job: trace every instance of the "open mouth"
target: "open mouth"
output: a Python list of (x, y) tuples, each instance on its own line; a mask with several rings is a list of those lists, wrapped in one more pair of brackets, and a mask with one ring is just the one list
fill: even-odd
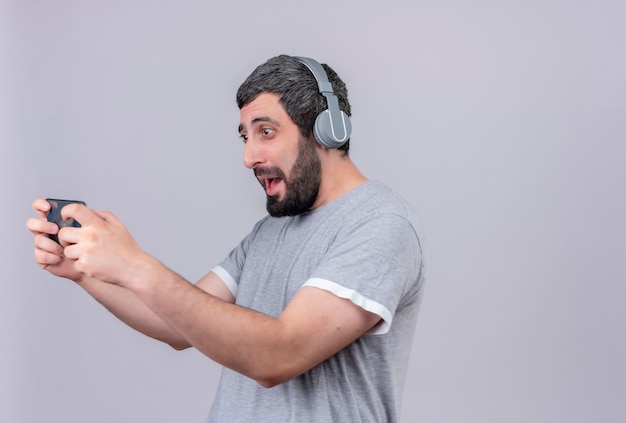
[(260, 167), (254, 169), (254, 173), (258, 181), (265, 190), (268, 196), (273, 196), (277, 194), (280, 187), (284, 182), (284, 176), (282, 172), (279, 168), (275, 167)]
[(283, 180), (282, 178), (266, 178), (265, 181), (265, 186), (266, 194), (270, 196), (272, 196), (276, 194), (280, 185)]

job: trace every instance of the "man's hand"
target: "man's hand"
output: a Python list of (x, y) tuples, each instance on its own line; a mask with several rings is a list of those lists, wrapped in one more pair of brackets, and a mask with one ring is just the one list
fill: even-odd
[[(117, 279), (122, 279), (124, 275), (139, 276), (129, 264), (133, 257), (140, 261), (145, 254), (137, 246), (121, 223), (110, 213), (93, 211), (82, 205), (72, 204), (64, 206), (61, 213), (64, 218), (73, 217), (84, 227), (80, 228), (60, 228), (55, 224), (47, 221), (46, 216), (51, 206), (45, 199), (34, 200), (33, 207), (38, 216), (27, 220), (26, 226), (35, 235), (34, 240), (35, 247), (34, 254), (35, 260), (39, 266), (57, 276), (72, 279), (112, 313), (131, 327), (149, 336), (167, 343), (176, 349), (184, 349), (190, 346), (188, 342), (154, 313), (130, 290), (107, 282)], [(204, 286), (217, 292), (227, 292), (229, 288), (220, 286), (221, 280), (203, 283)], [(49, 238), (49, 234), (58, 234), (61, 245)], [(89, 277), (93, 275), (101, 277)]]
[(57, 276), (67, 278), (78, 282), (83, 275), (74, 268), (74, 260), (69, 259), (65, 256), (63, 247), (48, 237), (59, 232), (59, 227), (55, 224), (47, 221), (46, 216), (51, 206), (46, 200), (39, 198), (33, 202), (32, 207), (38, 217), (28, 219), (26, 223), (27, 228), (35, 235), (34, 240), (34, 258), (36, 263), (42, 268)]
[(81, 228), (75, 228), (69, 227), (60, 229), (58, 233), (59, 239), (64, 249), (64, 256), (68, 259), (74, 260), (74, 267), (76, 271), (98, 280), (123, 286), (132, 276), (136, 274), (135, 270), (151, 259), (137, 244), (120, 220), (115, 217), (111, 212), (95, 211), (79, 204), (69, 204), (62, 209), (61, 214), (64, 219), (73, 218), (81, 224)]

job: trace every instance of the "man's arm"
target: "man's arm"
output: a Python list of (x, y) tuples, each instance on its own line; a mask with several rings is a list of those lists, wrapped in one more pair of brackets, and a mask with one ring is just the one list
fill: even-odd
[[(38, 198), (33, 204), (33, 208), (37, 214), (37, 218), (28, 219), (26, 226), (34, 235), (34, 258), (38, 265), (54, 275), (72, 280), (84, 289), (118, 318), (135, 329), (149, 336), (162, 341), (177, 349), (189, 348), (190, 344), (141, 301), (132, 291), (117, 285), (105, 283), (95, 278), (87, 276), (77, 271), (74, 267), (74, 261), (65, 257), (63, 247), (49, 238), (48, 234), (54, 234), (58, 233), (58, 227), (53, 223), (47, 221), (45, 216), (50, 207), (47, 201)], [(206, 277), (197, 284), (203, 289), (227, 301), (234, 300), (228, 289), (220, 280), (205, 281)]]
[[(221, 364), (254, 379), (263, 386), (270, 387), (293, 378), (315, 366), (347, 346), (374, 326), (381, 318), (366, 311), (347, 300), (340, 298), (326, 291), (312, 287), (301, 288), (281, 315), (276, 318), (226, 302), (194, 286), (187, 283), (156, 260), (150, 260), (125, 283), (151, 309), (187, 340), (190, 344), (209, 357)], [(210, 274), (208, 279), (219, 278), (216, 274)]]
[(216, 274), (210, 273), (196, 285), (192, 285), (139, 248), (121, 222), (110, 213), (96, 213), (82, 206), (68, 205), (62, 213), (81, 222), (82, 228), (63, 228), (58, 237), (67, 245), (63, 253), (75, 261), (75, 269), (82, 273), (130, 291), (171, 328), (191, 345), (219, 363), (254, 379), (264, 386), (270, 387), (290, 379), (310, 369), (350, 344), (378, 323), (380, 317), (326, 291), (312, 287), (301, 288), (281, 315), (277, 318), (235, 305), (207, 292), (203, 288), (225, 285)]
[(77, 283), (110, 312), (123, 322), (134, 329), (148, 336), (166, 343), (176, 350), (182, 350), (190, 347), (190, 344), (174, 329), (169, 326), (131, 291), (125, 288), (115, 285), (104, 283), (94, 278), (85, 277), (82, 281)]
[[(128, 283), (129, 288), (157, 314), (172, 327), (182, 334), (189, 343), (209, 357), (223, 365), (254, 379), (263, 386), (270, 387), (288, 380), (310, 369), (347, 346), (369, 330), (380, 321), (380, 317), (364, 310), (347, 299), (342, 299), (327, 291), (313, 287), (304, 287), (300, 289), (280, 316), (276, 318), (223, 301), (185, 282), (157, 261), (152, 261)], [(212, 278), (219, 278), (213, 273)]]
[[(86, 291), (116, 317), (134, 329), (148, 336), (166, 343), (175, 349), (182, 350), (191, 347), (190, 343), (177, 331), (169, 325), (149, 308), (135, 293), (128, 289), (117, 285), (105, 283), (94, 278), (85, 277), (76, 283)], [(226, 301), (234, 301), (232, 295), (224, 283), (219, 279), (210, 278), (208, 274), (196, 284), (203, 290)]]

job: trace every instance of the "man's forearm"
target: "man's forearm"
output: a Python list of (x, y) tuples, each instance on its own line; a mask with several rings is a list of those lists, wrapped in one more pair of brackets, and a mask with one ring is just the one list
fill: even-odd
[(191, 346), (178, 333), (169, 326), (145, 304), (131, 291), (123, 287), (103, 282), (93, 278), (85, 277), (78, 284), (115, 316), (134, 329), (148, 336), (166, 343), (176, 349), (184, 349)]
[(285, 362), (280, 353), (282, 344), (279, 340), (281, 332), (279, 321), (272, 317), (228, 302), (196, 286), (189, 284), (181, 277), (156, 260), (149, 260), (141, 263), (141, 269), (133, 269), (132, 274), (128, 274), (129, 280), (124, 281), (124, 285), (130, 290), (158, 315), (186, 339), (190, 345), (215, 361), (223, 365), (265, 384), (267, 371), (273, 372), (279, 367), (277, 363)]
[(295, 377), (326, 359), (345, 347), (372, 328), (381, 319), (378, 315), (367, 312), (350, 301), (317, 288), (305, 287), (298, 292), (278, 318), (236, 305), (217, 297), (201, 287), (192, 285), (157, 261), (150, 259), (142, 262), (125, 276), (129, 278), (119, 283), (135, 293), (143, 302), (195, 348), (220, 364), (254, 379), (263, 386), (270, 387)]

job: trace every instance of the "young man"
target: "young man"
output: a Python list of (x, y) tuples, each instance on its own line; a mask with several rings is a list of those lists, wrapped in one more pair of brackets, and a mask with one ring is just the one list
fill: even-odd
[[(345, 86), (334, 71), (309, 59), (278, 56), (259, 66), (241, 86), (236, 96), (240, 111), (239, 133), (244, 143), (244, 165), (252, 170), (266, 192), (268, 214), (223, 261), (193, 286), (142, 250), (116, 216), (79, 205), (64, 206), (62, 216), (80, 221), (82, 228), (60, 228), (44, 219), (51, 205), (40, 198), (32, 204), (39, 217), (28, 220), (27, 226), (35, 235), (35, 261), (52, 274), (73, 280), (128, 325), (177, 349), (193, 347), (225, 366), (208, 422), (358, 422), (397, 422), (405, 375), (424, 281), (420, 225), (412, 208), (383, 184), (367, 180), (349, 158), (350, 107)], [(47, 237), (58, 233), (60, 245)]]

